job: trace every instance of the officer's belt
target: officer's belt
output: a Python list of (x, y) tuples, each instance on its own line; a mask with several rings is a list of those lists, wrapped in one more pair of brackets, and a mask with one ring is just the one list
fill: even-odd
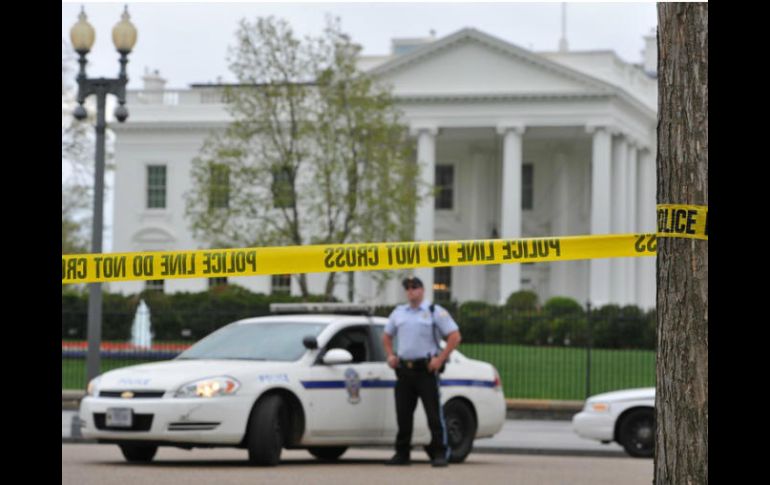
[(427, 369), (429, 359), (425, 358), (420, 359), (410, 360), (399, 359), (399, 365), (401, 368), (414, 369), (422, 370), (423, 369)]

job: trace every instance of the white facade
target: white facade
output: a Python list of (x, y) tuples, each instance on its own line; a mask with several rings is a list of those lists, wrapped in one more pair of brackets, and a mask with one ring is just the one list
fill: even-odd
[[(432, 197), (418, 207), (415, 240), (529, 237), (654, 231), (657, 81), (640, 66), (627, 64), (610, 51), (533, 53), (473, 29), (464, 29), (449, 36), (420, 44), (406, 54), (363, 58), (360, 64), (381, 81), (390, 85), (409, 126), (426, 180), (432, 183), (436, 165), (454, 166), (453, 209), (436, 209)], [(201, 248), (201, 244), (193, 239), (184, 216), (184, 193), (191, 188), (190, 165), (210, 130), (224, 127), (229, 120), (215, 86), (165, 91), (152, 79), (156, 88), (129, 92), (128, 100), (131, 116), (126, 124), (117, 125), (113, 252)], [(482, 300), (497, 304), (519, 289), (534, 289), (542, 302), (553, 296), (568, 296), (595, 305), (613, 303), (655, 306), (655, 261), (650, 257), (493, 266), (451, 268), (451, 297), (459, 301)], [(394, 303), (404, 298), (396, 280), (381, 289), (364, 272), (356, 274), (356, 301)], [(147, 209), (147, 165), (166, 164), (167, 188), (166, 209)], [(208, 287), (205, 279), (166, 280), (165, 291), (201, 291)], [(256, 291), (270, 293), (270, 277), (231, 278), (231, 281)], [(140, 292), (145, 282), (112, 283), (113, 291)], [(416, 269), (431, 297), (434, 269)], [(326, 274), (310, 275), (311, 292), (321, 293)], [(338, 274), (336, 296), (347, 301), (347, 277)], [(522, 185), (522, 166), (532, 173), (532, 189)], [(533, 196), (531, 208), (522, 208), (523, 189)]]

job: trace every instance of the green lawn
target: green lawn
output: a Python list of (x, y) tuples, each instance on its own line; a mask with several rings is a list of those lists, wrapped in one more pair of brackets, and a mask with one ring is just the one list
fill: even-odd
[[(62, 389), (85, 390), (87, 385), (86, 380), (86, 359), (62, 358)], [(126, 359), (107, 359), (101, 358), (101, 373), (114, 369), (131, 365), (135, 365), (151, 361), (146, 360)]]
[[(571, 348), (540, 347), (494, 344), (470, 344), (462, 343), (459, 350), (468, 357), (485, 361), (494, 365), (500, 374), (505, 394), (507, 398), (576, 400), (583, 400), (586, 396), (586, 381), (587, 353), (585, 349)], [(629, 388), (655, 386), (655, 352), (640, 350), (603, 350), (592, 349), (591, 356), (590, 394)]]
[[(462, 343), (460, 349), (464, 355), (491, 363), (496, 367), (502, 379), (505, 396), (509, 398), (575, 400), (585, 400), (586, 388), (586, 350), (573, 348), (536, 347), (496, 344), (474, 344)], [(655, 352), (638, 350), (601, 350), (593, 349), (592, 354), (590, 394), (620, 389), (655, 386)], [(85, 389), (85, 359), (62, 358), (62, 389)], [(117, 359), (102, 359), (102, 372), (116, 368), (148, 362), (144, 360)]]

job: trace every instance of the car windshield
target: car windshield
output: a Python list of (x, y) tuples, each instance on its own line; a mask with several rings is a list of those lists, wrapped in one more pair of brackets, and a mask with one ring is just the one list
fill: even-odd
[(316, 337), (327, 324), (307, 323), (281, 322), (279, 323), (242, 324), (229, 325), (213, 333), (188, 349), (176, 358), (181, 359), (232, 359), (255, 360), (284, 361), (294, 361), (301, 357), (306, 350), (303, 344), (303, 338), (307, 336)]

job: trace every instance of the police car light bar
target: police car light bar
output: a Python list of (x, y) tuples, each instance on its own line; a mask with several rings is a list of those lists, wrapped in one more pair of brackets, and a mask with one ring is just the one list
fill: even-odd
[(271, 313), (322, 313), (343, 314), (366, 315), (372, 315), (374, 310), (372, 305), (345, 303), (270, 303), (270, 309)]

